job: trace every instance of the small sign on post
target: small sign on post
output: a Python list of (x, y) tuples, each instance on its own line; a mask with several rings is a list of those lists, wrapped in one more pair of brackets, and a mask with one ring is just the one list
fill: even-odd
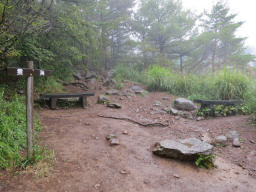
[(28, 159), (31, 159), (33, 155), (33, 127), (33, 105), (34, 101), (33, 94), (34, 87), (33, 84), (34, 76), (38, 76), (43, 77), (49, 76), (52, 72), (48, 70), (43, 70), (35, 69), (34, 71), (34, 65), (33, 61), (27, 61), (27, 67), (29, 68), (22, 68), (8, 67), (7, 70), (7, 75), (10, 76), (20, 76), (27, 77), (27, 85), (26, 90), (27, 88), (26, 95), (26, 110), (27, 130), (27, 155)]

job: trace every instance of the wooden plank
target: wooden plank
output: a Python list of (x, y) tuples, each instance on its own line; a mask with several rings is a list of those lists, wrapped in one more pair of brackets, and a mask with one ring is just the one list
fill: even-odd
[(238, 100), (205, 100), (195, 99), (194, 101), (195, 103), (199, 103), (203, 105), (239, 105), (243, 103), (242, 101)]
[(26, 77), (31, 76), (29, 75), (33, 73), (33, 69), (26, 68), (22, 68), (8, 67), (7, 70), (7, 75), (10, 76), (28, 76)]
[(89, 93), (90, 92), (86, 93), (68, 93), (52, 94), (43, 94), (39, 96), (42, 98), (64, 98), (75, 97), (90, 96), (94, 96), (94, 93)]
[[(27, 105), (26, 106), (27, 124), (27, 155), (28, 159), (31, 159), (33, 156), (33, 77), (31, 74), (27, 79), (27, 94), (26, 101)], [(33, 61), (29, 61), (27, 64), (30, 69), (33, 69)]]
[(6, 68), (8, 76), (30, 76), (32, 74), (33, 76), (37, 76), (44, 77), (49, 76), (51, 75), (51, 71), (47, 70), (36, 69), (22, 68), (10, 67), (8, 67)]
[(51, 75), (51, 71), (47, 70), (35, 69), (33, 73), (34, 76), (46, 77)]
[(87, 106), (87, 96), (82, 96), (81, 99), (83, 109), (84, 108), (88, 107)]
[(53, 97), (51, 98), (50, 99), (50, 108), (52, 109), (56, 109), (57, 103), (57, 98)]

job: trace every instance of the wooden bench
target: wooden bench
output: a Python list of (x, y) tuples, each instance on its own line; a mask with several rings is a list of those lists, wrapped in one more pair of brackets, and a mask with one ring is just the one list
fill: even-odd
[(211, 110), (210, 114), (213, 115), (214, 113), (214, 105), (219, 105), (230, 106), (241, 105), (243, 102), (239, 100), (205, 100), (195, 99), (194, 102), (196, 103), (200, 103), (201, 105), (200, 111), (201, 110), (205, 108), (210, 108)]
[(52, 109), (56, 109), (57, 101), (58, 99), (65, 98), (77, 98), (77, 96), (80, 100), (83, 108), (85, 108), (87, 105), (87, 97), (90, 96), (94, 96), (94, 93), (61, 93), (59, 94), (44, 94), (40, 95), (40, 98), (43, 99), (49, 99), (50, 103), (50, 108)]

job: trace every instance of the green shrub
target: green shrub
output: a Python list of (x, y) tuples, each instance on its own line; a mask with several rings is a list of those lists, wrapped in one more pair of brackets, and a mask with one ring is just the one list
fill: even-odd
[(217, 76), (216, 75), (215, 87), (217, 95), (217, 99), (227, 100), (234, 99), (244, 99), (250, 85), (250, 81), (249, 80), (245, 75), (240, 72), (232, 70), (226, 70), (219, 72)]
[[(3, 89), (0, 89), (0, 147), (0, 167), (4, 168), (13, 167), (17, 167), (21, 165), (24, 160), (21, 153), (26, 147), (26, 110), (24, 102), (24, 98), (16, 95), (12, 97), (10, 101), (6, 101)], [(34, 125), (34, 130), (36, 134), (40, 128), (39, 122), (38, 118), (35, 118)]]
[(114, 77), (117, 81), (128, 80), (139, 82), (141, 82), (142, 81), (141, 74), (135, 67), (130, 66), (130, 67), (122, 65), (117, 66), (114, 70)]

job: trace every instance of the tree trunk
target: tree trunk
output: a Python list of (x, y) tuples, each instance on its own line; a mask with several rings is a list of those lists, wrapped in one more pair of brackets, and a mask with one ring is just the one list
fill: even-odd
[(183, 73), (183, 55), (180, 55), (180, 72)]

